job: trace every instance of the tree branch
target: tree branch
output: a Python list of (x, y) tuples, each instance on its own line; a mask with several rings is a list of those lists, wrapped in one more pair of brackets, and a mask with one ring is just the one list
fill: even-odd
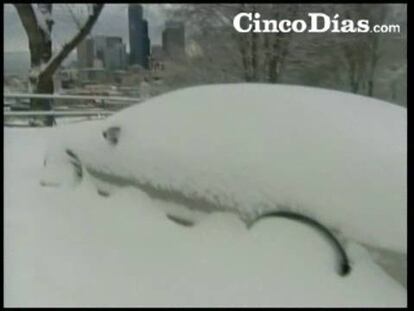
[(88, 34), (97, 20), (105, 4), (94, 4), (93, 11), (91, 15), (89, 15), (88, 19), (83, 26), (79, 31), (70, 41), (63, 45), (62, 49), (54, 56), (50, 60), (40, 74), (41, 76), (45, 76), (52, 75), (57, 69), (63, 61), (72, 51)]
[(78, 19), (71, 6), (71, 4), (65, 4), (65, 6), (67, 9), (67, 10), (71, 16), (72, 19), (76, 25), (79, 31), (82, 27), (82, 24), (80, 20), (81, 19)]

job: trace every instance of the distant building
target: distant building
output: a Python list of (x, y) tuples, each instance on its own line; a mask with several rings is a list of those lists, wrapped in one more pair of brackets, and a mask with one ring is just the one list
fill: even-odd
[(122, 39), (117, 37), (115, 41), (109, 41), (108, 52), (108, 60), (107, 65), (108, 69), (113, 70), (122, 70), (126, 69), (127, 65), (126, 46), (122, 43)]
[(105, 60), (107, 51), (107, 38), (103, 36), (98, 36), (93, 38), (94, 46), (94, 57), (95, 59), (93, 68), (100, 68), (104, 69), (106, 64)]
[(108, 73), (106, 70), (99, 68), (86, 68), (79, 70), (78, 75), (79, 80), (78, 82), (82, 84), (89, 83), (104, 83), (108, 81), (110, 77), (109, 78)]
[(99, 69), (103, 69), (111, 71), (125, 69), (127, 64), (126, 59), (126, 48), (122, 41), (122, 38), (118, 37), (100, 36), (86, 39), (78, 46), (78, 63), (80, 69), (92, 68)]
[(151, 57), (156, 60), (163, 60), (165, 56), (164, 53), (163, 47), (160, 45), (153, 45), (151, 51)]
[(185, 57), (185, 35), (184, 24), (181, 22), (176, 22), (170, 21), (165, 24), (165, 28), (162, 34), (162, 44), (164, 52), (166, 56), (172, 59), (176, 58)]
[(79, 68), (92, 68), (94, 63), (94, 44), (93, 39), (89, 38), (88, 38), (84, 40), (78, 45), (77, 50), (78, 64)]
[(165, 54), (161, 45), (154, 45), (151, 50), (150, 63), (150, 70), (152, 71), (156, 71), (163, 70), (164, 68)]
[(129, 4), (128, 9), (129, 36), (130, 46), (130, 58), (129, 60), (131, 65), (139, 65), (146, 69), (150, 68), (149, 67), (150, 45), (150, 40), (148, 34), (148, 23), (143, 17), (143, 9), (141, 5), (137, 4)]
[(79, 76), (78, 75), (79, 71), (76, 69), (69, 69), (59, 68), (57, 72), (54, 76), (54, 81), (56, 90), (57, 89), (66, 89), (73, 88), (78, 80)]
[(93, 39), (95, 44), (94, 49), (95, 58), (101, 62), (102, 62), (104, 69), (112, 71), (115, 70), (123, 70), (126, 66), (126, 53), (125, 46), (122, 41), (121, 37), (98, 36)]

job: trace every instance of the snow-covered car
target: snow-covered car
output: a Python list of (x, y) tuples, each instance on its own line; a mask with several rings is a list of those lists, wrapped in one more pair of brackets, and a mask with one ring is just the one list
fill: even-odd
[(300, 86), (253, 84), (229, 84), (195, 87), (164, 94), (128, 108), (102, 121), (96, 121), (58, 128), (55, 139), (51, 139), (44, 159), (45, 173), (41, 180), (41, 185), (74, 186), (86, 178), (93, 180), (100, 195), (109, 196), (119, 187), (132, 186), (138, 188), (154, 198), (174, 202), (183, 207), (166, 211), (167, 217), (184, 225), (193, 225), (213, 211), (226, 211), (235, 213), (249, 225), (262, 215), (278, 212), (312, 220), (330, 232), (333, 243), (345, 243), (350, 240), (359, 242), (375, 253), (381, 254), (379, 261), (389, 272), (398, 278), (403, 278), (407, 243), (406, 160), (406, 109), (377, 99), (335, 91)]

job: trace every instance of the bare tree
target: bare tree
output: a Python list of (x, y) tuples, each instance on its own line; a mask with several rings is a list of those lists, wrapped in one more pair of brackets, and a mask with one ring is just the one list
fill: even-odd
[[(380, 46), (380, 37), (374, 33), (369, 33), (369, 55), (368, 76), (367, 80), (368, 86), (367, 96), (373, 96), (374, 92), (374, 86), (376, 69), (381, 56)], [(376, 19), (377, 24), (383, 24), (386, 18), (387, 8), (385, 5), (379, 5), (374, 12)]]
[[(381, 44), (383, 37), (381, 34), (375, 33), (357, 34), (359, 33), (345, 37), (338, 37), (339, 44), (342, 46), (342, 55), (347, 65), (347, 73), (351, 91), (355, 93), (362, 93), (373, 97), (376, 77), (376, 72), (381, 56)], [(389, 7), (385, 4), (377, 4), (374, 6), (367, 4), (356, 4), (345, 6), (339, 9), (345, 12), (344, 17), (356, 21), (360, 19), (368, 19), (372, 25), (376, 24), (381, 25), (385, 21)]]
[[(244, 4), (218, 4), (186, 5), (177, 9), (174, 16), (186, 20), (187, 25), (191, 27), (193, 33), (189, 33), (205, 51), (210, 51), (211, 41), (206, 39), (214, 29), (220, 29), (219, 35), (214, 38), (214, 46), (215, 50), (227, 51), (228, 43), (232, 43), (232, 54), (238, 57), (238, 66), (243, 70), (239, 70), (242, 81), (251, 82), (264, 81), (274, 83), (278, 82), (282, 73), (292, 37), (291, 33), (273, 33), (269, 34), (255, 32), (243, 33), (237, 33), (233, 27), (233, 19), (237, 13), (242, 12), (259, 13), (263, 17), (274, 18), (276, 19), (280, 17), (294, 19), (300, 5), (272, 4)], [(221, 58), (214, 58), (215, 62), (221, 61), (225, 56)]]
[[(362, 33), (338, 33), (334, 32), (316, 33), (238, 33), (233, 27), (233, 19), (239, 12), (260, 13), (260, 19), (276, 20), (287, 19), (308, 19), (308, 12), (320, 12), (332, 16), (339, 14), (342, 19), (350, 19), (355, 22), (362, 19), (369, 20), (371, 26), (376, 24), (397, 23), (404, 29), (406, 22), (406, 9), (403, 5), (398, 6), (389, 4), (310, 4), (207, 4), (187, 5), (171, 7), (172, 17), (185, 20), (186, 28), (187, 42), (195, 42), (202, 52), (200, 56), (191, 58), (188, 64), (175, 72), (171, 83), (179, 82), (191, 84), (233, 82), (259, 82), (299, 84), (348, 91), (398, 102), (403, 105), (405, 99), (401, 94), (404, 89), (405, 68), (406, 64), (401, 51), (406, 41), (404, 34)], [(246, 18), (241, 22), (248, 22)]]
[[(289, 53), (292, 40), (292, 33), (273, 33), (269, 34), (264, 34), (267, 42), (264, 49), (268, 49), (266, 55), (267, 59), (266, 61), (267, 65), (264, 69), (267, 73), (266, 78), (266, 82), (275, 83), (279, 82), (285, 67), (287, 54)], [(262, 15), (272, 19), (279, 20), (281, 17), (293, 20), (297, 17), (300, 8), (299, 4), (294, 5), (272, 4), (268, 8), (264, 8)]]
[[(52, 39), (51, 35), (54, 23), (52, 15), (53, 4), (44, 4), (16, 3), (14, 5), (28, 37), (30, 54), (31, 66), (29, 78), (30, 91), (34, 93), (43, 93), (50, 94), (54, 92), (53, 75), (65, 59), (72, 51), (88, 34), (97, 20), (105, 4), (94, 4), (90, 5), (90, 13), (85, 23), (80, 27), (78, 32), (66, 43), (62, 47), (54, 56), (52, 53)], [(32, 109), (39, 110), (51, 110), (51, 105), (50, 101), (36, 99), (31, 101)], [(53, 117), (49, 117), (44, 120), (45, 125), (52, 126), (54, 122)]]

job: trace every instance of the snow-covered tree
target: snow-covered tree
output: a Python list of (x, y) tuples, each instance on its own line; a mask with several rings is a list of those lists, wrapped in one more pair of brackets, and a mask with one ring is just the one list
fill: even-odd
[[(30, 92), (35, 93), (43, 93), (50, 94), (54, 92), (53, 75), (65, 59), (73, 50), (88, 34), (97, 20), (105, 4), (88, 4), (89, 15), (85, 23), (81, 26), (76, 34), (55, 53), (53, 53), (52, 46), (52, 33), (54, 22), (52, 12), (53, 8), (53, 4), (49, 3), (34, 4), (26, 3), (16, 3), (15, 6), (28, 38), (30, 54), (31, 67), (29, 77)], [(50, 101), (38, 99), (32, 99), (32, 109), (39, 110), (51, 110), (51, 105)], [(51, 126), (54, 122), (53, 117), (49, 117), (44, 120), (45, 125)]]

